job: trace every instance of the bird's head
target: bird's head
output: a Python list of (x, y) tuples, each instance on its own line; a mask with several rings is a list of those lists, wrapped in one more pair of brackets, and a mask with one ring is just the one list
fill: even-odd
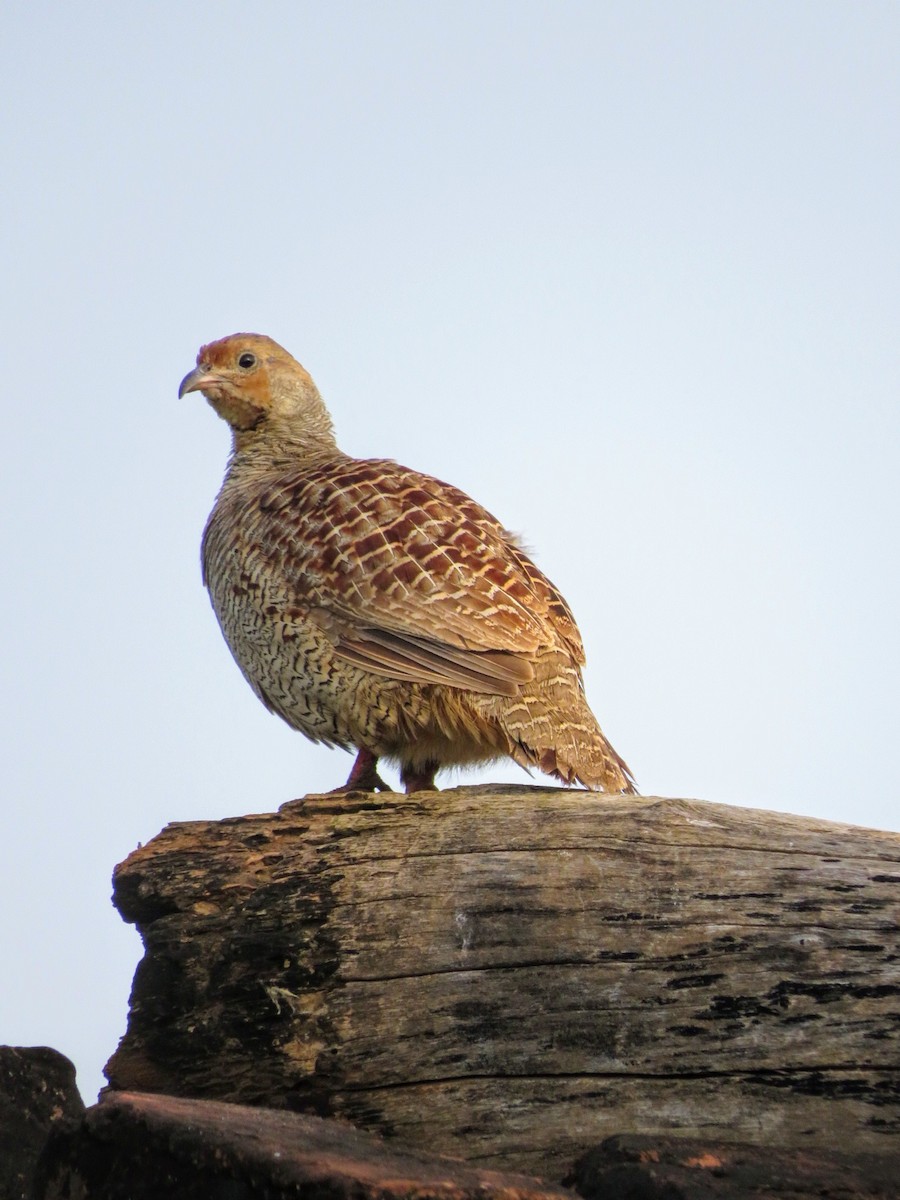
[(330, 418), (310, 375), (288, 352), (267, 336), (249, 333), (237, 333), (201, 347), (197, 357), (197, 366), (184, 377), (179, 388), (179, 398), (192, 391), (200, 391), (216, 411), (234, 431), (236, 443), (253, 431), (265, 431), (267, 427), (275, 434), (300, 440), (325, 441), (333, 445), (333, 432)]

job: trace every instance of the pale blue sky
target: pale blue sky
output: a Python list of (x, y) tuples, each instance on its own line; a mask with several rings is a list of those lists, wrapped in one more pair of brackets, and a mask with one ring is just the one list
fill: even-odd
[[(2, 225), (5, 423), (3, 612), (8, 794), (2, 851), (0, 1042), (51, 1044), (72, 1057), (89, 1100), (123, 1027), (139, 939), (108, 906), (111, 867), (170, 821), (262, 811), (344, 779), (350, 759), (310, 744), (263, 711), (231, 662), (199, 582), (198, 539), (226, 462), (228, 432), (198, 395), (175, 396), (200, 343), (244, 328), (274, 335), (306, 365), (322, 389), (347, 452), (390, 456), (463, 486), (519, 532), (571, 602), (588, 646), (587, 691), (602, 724), (648, 794), (687, 796), (897, 829), (898, 561), (900, 386), (900, 6), (892, 2), (618, 2), (188, 3), (11, 3), (1, 39), (4, 219)], [(471, 778), (525, 781), (513, 763)]]

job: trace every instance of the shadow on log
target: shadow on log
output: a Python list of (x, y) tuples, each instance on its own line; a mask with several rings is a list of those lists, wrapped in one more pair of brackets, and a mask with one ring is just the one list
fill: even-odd
[(315, 1112), (473, 1163), (559, 1178), (586, 1149), (612, 1134), (683, 1135), (793, 1149), (844, 1147), (888, 1156), (900, 1131), (900, 835), (702, 803), (546, 789), (486, 787), (404, 796), (311, 797), (287, 804), (276, 814), (172, 825), (116, 869), (115, 903), (140, 930), (147, 950), (135, 978), (128, 1030), (106, 1070), (112, 1087)]

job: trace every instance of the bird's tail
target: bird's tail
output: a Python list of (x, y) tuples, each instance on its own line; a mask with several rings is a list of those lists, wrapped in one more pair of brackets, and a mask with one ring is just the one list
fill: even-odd
[(606, 738), (598, 727), (589, 745), (580, 740), (573, 754), (552, 746), (539, 752), (539, 758), (530, 748), (525, 752), (535, 756), (531, 760), (545, 773), (553, 776), (568, 784), (581, 783), (591, 790), (636, 794), (637, 789), (629, 767)]
[(506, 701), (500, 722), (510, 742), (510, 755), (524, 767), (534, 767), (569, 784), (579, 782), (588, 788), (608, 792), (637, 793), (637, 788), (629, 767), (605, 737), (584, 696), (579, 671), (568, 659), (561, 675), (551, 674), (530, 691), (526, 684), (525, 693)]

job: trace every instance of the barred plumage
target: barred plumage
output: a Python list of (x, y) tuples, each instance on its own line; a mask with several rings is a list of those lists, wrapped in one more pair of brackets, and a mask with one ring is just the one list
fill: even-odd
[(199, 389), (233, 430), (234, 446), (225, 479), (203, 536), (203, 575), (226, 641), (243, 673), (264, 704), (313, 741), (359, 750), (345, 789), (385, 787), (376, 771), (379, 757), (398, 761), (406, 791), (433, 788), (436, 769), (509, 757), (566, 781), (609, 791), (634, 791), (629, 769), (604, 737), (585, 699), (581, 673), (584, 655), (580, 634), (564, 598), (496, 519), (462, 491), (389, 460), (355, 460), (338, 450), (329, 415), (309, 375), (283, 348), (262, 335), (236, 334), (201, 348), (196, 367), (182, 382), (179, 395)]

